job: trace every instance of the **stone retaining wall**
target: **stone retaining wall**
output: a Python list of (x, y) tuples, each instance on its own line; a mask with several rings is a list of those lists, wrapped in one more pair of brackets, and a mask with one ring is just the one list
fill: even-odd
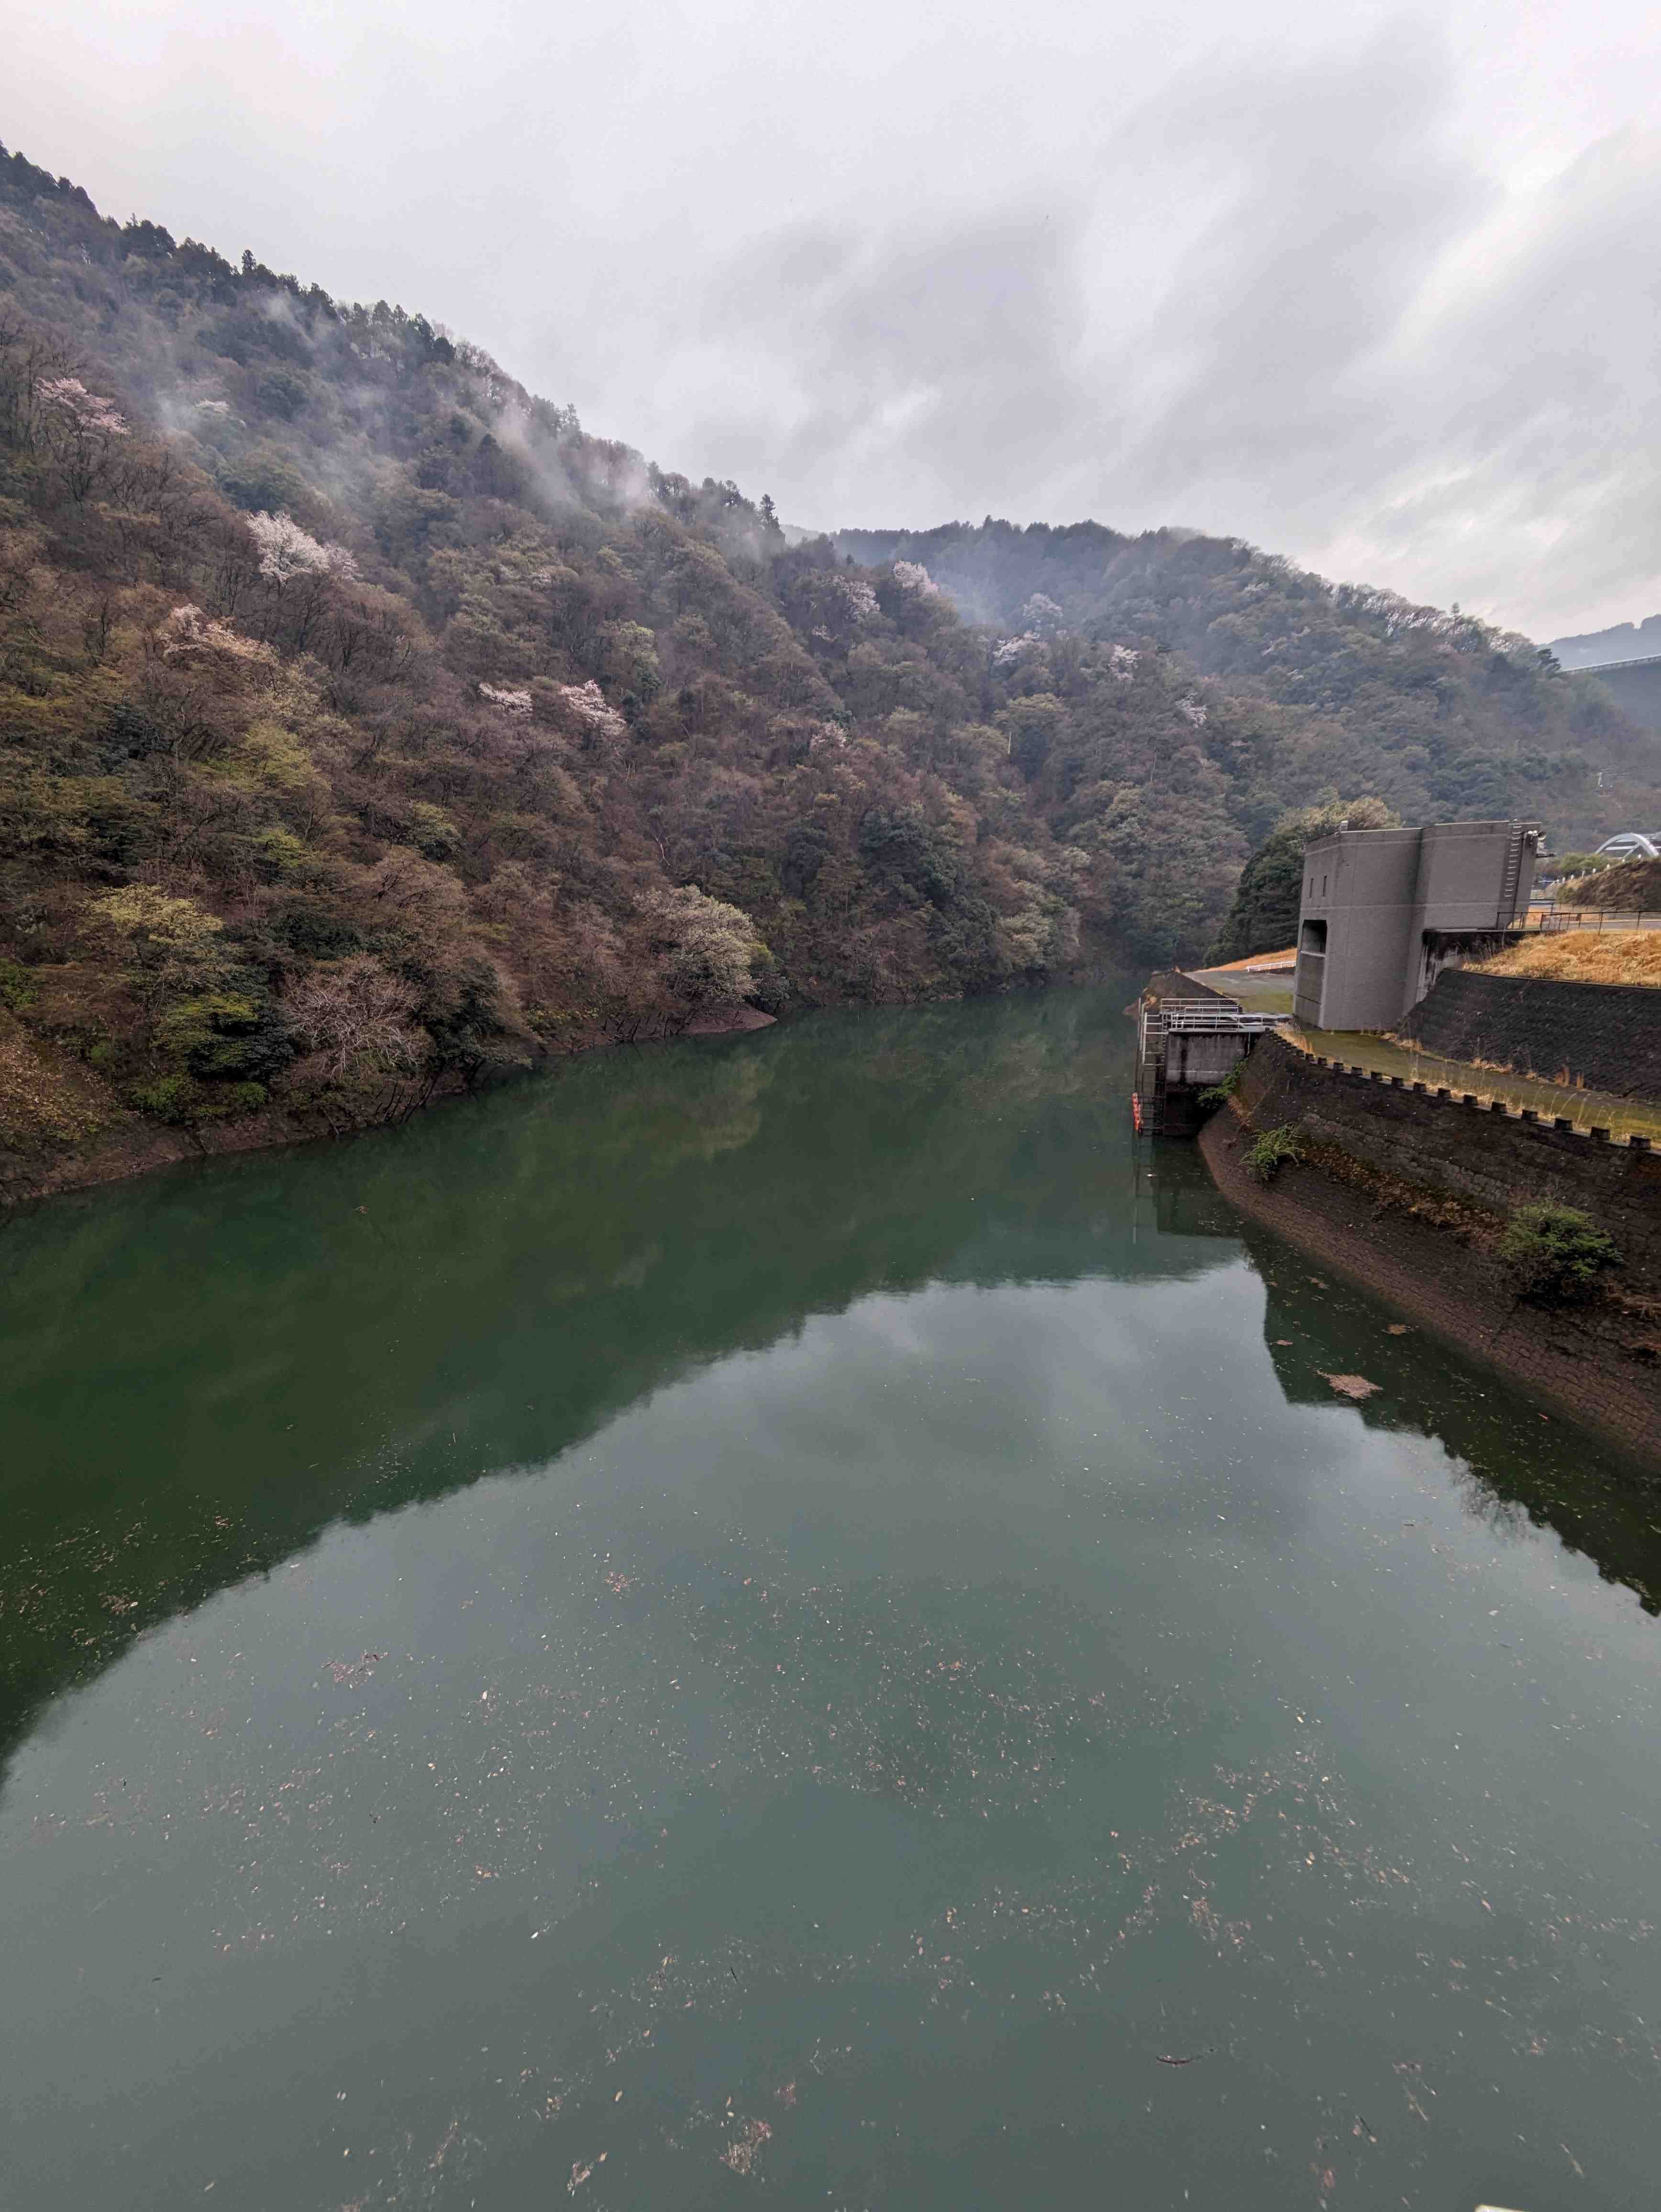
[(1496, 975), (1448, 968), (1403, 1022), (1403, 1031), (1427, 1051), (1456, 1060), (1482, 1062), (1552, 1080), (1567, 1079), (1615, 1096), (1661, 1099), (1661, 988)]
[(1284, 1168), (1267, 1187), (1255, 1181), (1243, 1164), (1250, 1139), (1232, 1112), (1215, 1114), (1202, 1133), (1199, 1146), (1222, 1194), (1243, 1212), (1300, 1249), (1326, 1273), (1341, 1275), (1390, 1302), (1398, 1312), (1635, 1454), (1645, 1472), (1661, 1469), (1661, 1344), (1652, 1320), (1603, 1307), (1549, 1311), (1519, 1304), (1494, 1254), (1398, 1206), (1379, 1213), (1375, 1194), (1307, 1164)]
[(1661, 1290), (1661, 1154), (1641, 1138), (1618, 1144), (1530, 1114), (1478, 1106), (1477, 1102), (1317, 1061), (1276, 1036), (1264, 1037), (1243, 1064), (1237, 1097), (1256, 1128), (1293, 1123), (1378, 1173), (1433, 1194), (1471, 1202), (1502, 1220), (1519, 1204), (1546, 1200), (1576, 1207), (1591, 1216), (1614, 1239), (1626, 1258), (1621, 1283), (1636, 1292)]

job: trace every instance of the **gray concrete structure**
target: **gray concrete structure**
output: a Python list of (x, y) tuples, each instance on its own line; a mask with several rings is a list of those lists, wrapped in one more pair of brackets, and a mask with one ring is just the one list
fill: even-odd
[(1567, 672), (1577, 678), (1591, 677), (1603, 684), (1623, 711), (1643, 728), (1661, 732), (1661, 655), (1640, 659), (1595, 665)]
[(1309, 846), (1305, 852), (1295, 989), (1295, 1015), (1304, 1025), (1329, 1030), (1391, 1030), (1428, 990), (1443, 966), (1477, 944), (1500, 937), (1527, 913), (1540, 833), (1533, 823), (1488, 821), (1432, 825), (1422, 829), (1341, 830)]
[(1177, 970), (1154, 975), (1138, 1000), (1138, 1049), (1133, 1106), (1136, 1132), (1164, 1136), (1196, 1134), (1206, 1116), (1199, 1103), (1202, 1093), (1224, 1081), (1259, 1037), (1287, 1017), (1247, 1010), (1239, 1003)]

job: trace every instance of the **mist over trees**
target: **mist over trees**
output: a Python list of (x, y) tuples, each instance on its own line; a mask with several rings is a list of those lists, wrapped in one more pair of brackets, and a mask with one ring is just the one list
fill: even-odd
[(525, 390), (482, 352), (399, 306), (342, 303), (295, 277), (96, 210), (82, 190), (0, 149), (0, 1146), (21, 1157), (140, 1118), (188, 1127), (264, 1113), (350, 1127), (548, 1054), (813, 1004), (913, 1002), (1201, 954), (1218, 933), (1245, 858), (1288, 812), (1361, 787), (1406, 817), (1530, 811), (1592, 842), (1637, 793), (1657, 812), (1657, 744), (1552, 673), (1525, 643), (1377, 594), (1334, 588), (1232, 541), (1001, 526), (788, 544), (769, 500), (667, 472)]

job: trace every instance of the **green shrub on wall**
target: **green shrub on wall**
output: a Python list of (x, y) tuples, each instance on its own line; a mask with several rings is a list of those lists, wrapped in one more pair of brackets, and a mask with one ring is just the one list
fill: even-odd
[(1523, 1206), (1514, 1209), (1499, 1248), (1521, 1295), (1548, 1303), (1563, 1303), (1585, 1297), (1595, 1289), (1602, 1272), (1621, 1264), (1621, 1255), (1610, 1238), (1585, 1214), (1572, 1207), (1545, 1202)]
[(1304, 1154), (1297, 1132), (1291, 1125), (1284, 1125), (1262, 1132), (1245, 1152), (1244, 1164), (1249, 1172), (1263, 1184), (1271, 1182), (1282, 1166), (1300, 1161)]

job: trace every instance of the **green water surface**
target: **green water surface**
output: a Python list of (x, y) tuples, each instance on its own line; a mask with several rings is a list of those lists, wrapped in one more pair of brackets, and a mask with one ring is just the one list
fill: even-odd
[[(33, 2212), (685, 2207), (1288, 2209), (1652, 2208), (1661, 2191), (1660, 1498), (1652, 1480), (1248, 1225), (1214, 1194), (1196, 1153), (1129, 1138), (1128, 984), (922, 1012), (820, 1017), (753, 1036), (602, 1056), (356, 1143), (219, 1163), (42, 1206), (0, 1230), (0, 2202)], [(1332, 1372), (1378, 1384), (1362, 1406), (1332, 1393)]]

